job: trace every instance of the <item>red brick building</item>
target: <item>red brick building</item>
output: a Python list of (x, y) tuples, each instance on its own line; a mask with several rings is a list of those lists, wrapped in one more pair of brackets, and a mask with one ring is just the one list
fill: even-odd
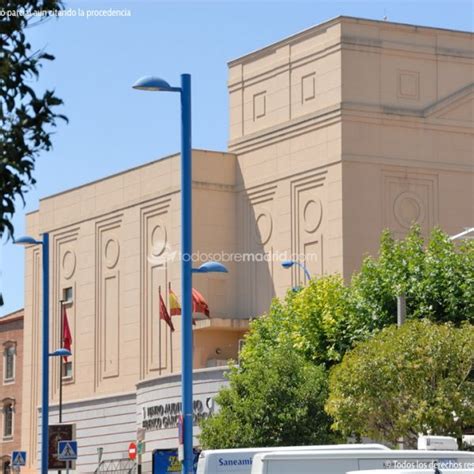
[(23, 344), (24, 310), (22, 309), (0, 318), (0, 347), (2, 358), (0, 365), (0, 462), (1, 474), (10, 474), (11, 468), (11, 461), (10, 456), (12, 451), (21, 449), (21, 408), (23, 368)]

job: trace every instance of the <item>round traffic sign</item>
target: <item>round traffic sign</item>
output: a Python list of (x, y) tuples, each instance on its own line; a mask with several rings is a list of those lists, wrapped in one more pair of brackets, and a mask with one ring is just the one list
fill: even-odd
[(129, 459), (131, 460), (135, 460), (137, 453), (137, 447), (135, 443), (133, 442), (131, 442), (129, 446), (128, 451)]

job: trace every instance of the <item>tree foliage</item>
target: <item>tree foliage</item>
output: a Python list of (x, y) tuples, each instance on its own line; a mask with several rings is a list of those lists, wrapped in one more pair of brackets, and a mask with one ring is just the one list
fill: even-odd
[(457, 245), (438, 229), (434, 229), (426, 245), (418, 227), (414, 227), (404, 240), (397, 241), (387, 232), (383, 233), (378, 257), (367, 257), (349, 285), (345, 285), (341, 277), (330, 275), (311, 280), (307, 287), (298, 292), (289, 291), (283, 300), (275, 299), (267, 314), (253, 321), (246, 339), (245, 351), (248, 357), (259, 357), (270, 347), (288, 343), (308, 360), (329, 366), (340, 361), (345, 352), (353, 346), (355, 342), (365, 339), (389, 324), (396, 322), (397, 304), (397, 295), (402, 292), (406, 294), (408, 320), (425, 318), (438, 322), (450, 322), (457, 324), (467, 321), (474, 322), (474, 241), (468, 241)]
[(281, 346), (276, 349), (269, 350), (260, 358), (243, 361), (240, 367), (233, 367), (229, 375), (230, 386), (221, 390), (216, 399), (219, 409), (218, 414), (203, 421), (200, 440), (205, 449), (262, 446), (283, 446), (330, 443), (336, 438), (330, 431), (330, 420), (324, 411), (324, 404), (327, 397), (327, 375), (324, 368), (306, 361), (288, 346)]
[(449, 324), (435, 324), (426, 320), (408, 322), (401, 327), (391, 326), (385, 329), (368, 341), (359, 344), (343, 358), (342, 363), (332, 369), (330, 377), (330, 394), (326, 409), (334, 419), (334, 428), (346, 435), (355, 434), (378, 440), (387, 440), (393, 443), (403, 437), (408, 446), (415, 447), (418, 433), (456, 436), (460, 439), (464, 428), (474, 425), (474, 382), (472, 375), (474, 360), (474, 326), (465, 322), (459, 329)]
[[(365, 341), (396, 321), (396, 296), (402, 292), (407, 295), (407, 320), (426, 320), (438, 323), (450, 322), (457, 327), (466, 322), (474, 322), (474, 241), (456, 244), (439, 230), (434, 230), (426, 245), (418, 228), (414, 227), (404, 240), (397, 241), (386, 231), (382, 236), (379, 256), (365, 259), (359, 272), (355, 274), (348, 286), (340, 276), (331, 275), (314, 279), (299, 292), (289, 291), (284, 299), (274, 299), (268, 313), (252, 321), (241, 355), (241, 369), (232, 369), (230, 377), (230, 388), (222, 389), (217, 400), (222, 410), (204, 424), (202, 442), (209, 447), (235, 447), (274, 443), (293, 443), (293, 429), (298, 424), (312, 426), (309, 419), (305, 420), (298, 408), (298, 399), (292, 399), (291, 392), (307, 393), (309, 382), (298, 376), (286, 380), (291, 363), (310, 374), (311, 366), (321, 374), (315, 376), (318, 384), (323, 384), (323, 372), (340, 363), (346, 353), (361, 341)], [(288, 400), (288, 408), (282, 415), (272, 402), (281, 398)], [(395, 384), (387, 394), (388, 399), (383, 403), (398, 403), (396, 397), (398, 388)], [(318, 440), (329, 439), (328, 425), (323, 423)], [(299, 441), (304, 444), (312, 441), (308, 434)], [(339, 421), (333, 426), (344, 431), (343, 421)], [(409, 353), (415, 365), (417, 353)], [(318, 414), (321, 406), (319, 399), (315, 402)], [(459, 418), (465, 413), (459, 408)], [(378, 358), (381, 368), (384, 360)], [(449, 343), (444, 349), (450, 351)], [(375, 381), (372, 388), (377, 389)]]
[(378, 258), (369, 257), (363, 262), (360, 272), (354, 276), (351, 286), (351, 294), (354, 311), (368, 330), (379, 329), (394, 322), (396, 311), (396, 296), (402, 293), (406, 295), (408, 318), (427, 318), (433, 321), (459, 324), (464, 321), (474, 322), (474, 241), (465, 241), (458, 245), (439, 229), (434, 229), (426, 245), (418, 227), (413, 227), (405, 239), (395, 241), (388, 231), (383, 233)]
[(252, 322), (250, 331), (246, 337), (246, 343), (244, 349), (244, 356), (249, 359), (261, 357), (269, 347), (277, 347), (288, 344), (307, 360), (319, 364), (330, 364), (339, 360), (341, 356), (352, 344), (352, 339), (358, 335), (347, 330), (352, 325), (348, 318), (351, 318), (349, 289), (345, 287), (341, 277), (334, 275), (312, 280), (307, 287), (298, 292), (289, 291), (284, 300), (274, 300), (268, 313)]
[(0, 18), (0, 147), (0, 238), (6, 230), (12, 236), (14, 231), (11, 219), (15, 210), (15, 200), (18, 196), (23, 200), (25, 191), (36, 182), (33, 176), (35, 161), (41, 151), (48, 151), (51, 147), (52, 127), (56, 126), (58, 119), (65, 119), (64, 115), (56, 114), (55, 109), (63, 103), (50, 89), (39, 95), (31, 86), (32, 79), (38, 79), (40, 68), (44, 62), (54, 60), (53, 56), (43, 51), (33, 51), (31, 45), (27, 40), (25, 32), (27, 28), (61, 8), (61, 0), (3, 0), (1, 6), (2, 14)]

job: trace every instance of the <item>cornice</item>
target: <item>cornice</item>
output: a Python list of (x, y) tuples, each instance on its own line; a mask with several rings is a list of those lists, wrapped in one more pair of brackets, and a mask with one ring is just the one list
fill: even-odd
[(302, 31), (298, 32), (272, 44), (263, 47), (227, 62), (229, 67), (254, 61), (273, 53), (278, 49), (288, 45), (296, 44), (307, 39), (326, 32), (328, 28), (337, 24), (366, 24), (371, 26), (377, 25), (385, 29), (396, 29), (415, 32), (432, 35), (438, 33), (455, 36), (473, 37), (473, 32), (436, 27), (418, 25), (370, 19), (348, 16), (338, 16)]
[(403, 53), (404, 56), (409, 55), (419, 57), (448, 56), (449, 58), (472, 60), (474, 57), (474, 52), (470, 49), (449, 48), (431, 44), (420, 44), (414, 45), (411, 43), (400, 40), (398, 41), (383, 39), (378, 39), (360, 36), (343, 35), (341, 39), (341, 44), (343, 49), (353, 49), (361, 51), (381, 52), (373, 50), (383, 50), (383, 54)]
[(24, 318), (23, 314), (22, 316), (17, 316), (12, 318), (8, 318), (4, 317), (0, 318), (0, 325), (8, 325), (6, 324), (22, 321)]
[(289, 139), (316, 129), (340, 122), (341, 116), (341, 109), (339, 105), (335, 105), (320, 110), (288, 121), (245, 136), (245, 137), (233, 140), (229, 142), (229, 150), (235, 153), (245, 153), (285, 140)]
[[(177, 372), (175, 373), (167, 374), (139, 381), (136, 385), (137, 391), (141, 390), (148, 387), (156, 387), (158, 384), (163, 386), (167, 384), (174, 383), (179, 384), (181, 380), (181, 372)], [(194, 369), (193, 372), (194, 383), (198, 383), (206, 381), (206, 378), (210, 378), (215, 377), (221, 379), (224, 373), (229, 370), (229, 366), (220, 366), (218, 367), (214, 367), (198, 369)]]
[(341, 41), (337, 41), (332, 44), (322, 49), (305, 54), (295, 58), (290, 56), (276, 61), (272, 68), (263, 67), (251, 74), (243, 74), (238, 79), (228, 80), (228, 86), (229, 92), (234, 92), (239, 90), (243, 87), (251, 86), (280, 74), (286, 73), (292, 70), (303, 66), (309, 63), (323, 58), (332, 54), (340, 52), (341, 48)]
[(474, 170), (472, 165), (467, 165), (459, 163), (432, 161), (419, 160), (411, 158), (404, 158), (400, 155), (389, 157), (391, 156), (368, 155), (366, 154), (362, 155), (351, 153), (342, 152), (342, 163), (359, 163), (383, 165), (399, 169), (401, 168), (411, 168), (420, 170), (424, 170), (424, 172), (432, 172), (436, 170), (453, 172), (468, 173), (473, 174)]
[(235, 153), (247, 153), (299, 135), (305, 133), (340, 122), (345, 118), (360, 120), (377, 124), (382, 123), (386, 124), (392, 121), (401, 123), (405, 126), (411, 126), (443, 131), (452, 133), (473, 134), (472, 123), (462, 126), (458, 123), (454, 124), (438, 121), (435, 116), (443, 110), (452, 107), (457, 103), (460, 103), (474, 93), (474, 82), (447, 96), (424, 107), (408, 107), (374, 104), (352, 101), (346, 101), (320, 110), (236, 139), (229, 141), (229, 150)]

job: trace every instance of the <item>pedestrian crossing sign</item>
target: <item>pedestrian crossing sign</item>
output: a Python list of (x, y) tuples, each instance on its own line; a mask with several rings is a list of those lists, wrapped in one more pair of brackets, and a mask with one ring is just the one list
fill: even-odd
[(13, 466), (25, 466), (26, 464), (26, 451), (13, 451), (11, 457)]
[(69, 461), (77, 459), (77, 441), (70, 440), (68, 441), (60, 441), (58, 444), (58, 459), (62, 461)]

